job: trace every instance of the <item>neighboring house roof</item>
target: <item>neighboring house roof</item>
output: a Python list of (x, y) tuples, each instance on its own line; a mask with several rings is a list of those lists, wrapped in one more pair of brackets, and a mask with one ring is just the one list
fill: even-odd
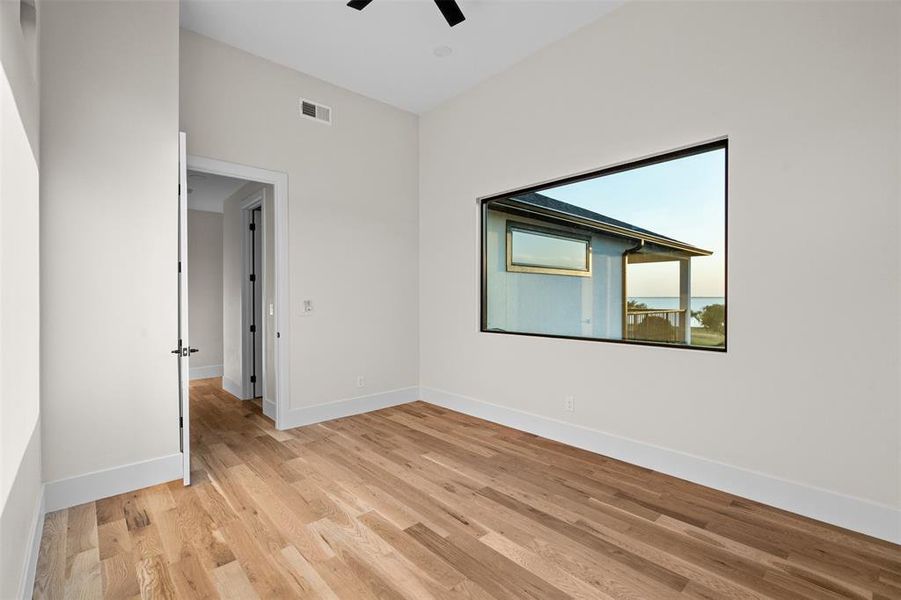
[(509, 197), (510, 200), (518, 204), (526, 204), (541, 208), (544, 212), (555, 213), (576, 218), (581, 221), (588, 221), (587, 225), (619, 236), (637, 239), (700, 256), (711, 255), (712, 252), (640, 227), (541, 194), (532, 192)]

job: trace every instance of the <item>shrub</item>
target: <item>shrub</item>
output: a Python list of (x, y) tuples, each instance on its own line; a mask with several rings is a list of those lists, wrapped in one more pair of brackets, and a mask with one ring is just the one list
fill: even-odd
[(692, 316), (698, 320), (702, 324), (703, 328), (716, 333), (724, 333), (725, 325), (725, 306), (722, 304), (712, 304), (704, 307), (702, 310), (692, 312)]
[(671, 324), (666, 318), (653, 315), (647, 316), (638, 324), (634, 328), (633, 334), (635, 338), (652, 341), (674, 341), (678, 333), (677, 328)]

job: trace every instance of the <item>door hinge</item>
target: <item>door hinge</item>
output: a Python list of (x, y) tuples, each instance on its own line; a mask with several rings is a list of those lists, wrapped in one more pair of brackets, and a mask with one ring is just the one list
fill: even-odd
[(183, 418), (181, 415), (179, 418), (179, 427), (182, 428), (183, 428)]
[(180, 260), (178, 263), (178, 272), (181, 273), (182, 271), (182, 264)]
[(249, 230), (254, 231), (255, 231), (255, 223), (250, 223), (249, 226)]
[(251, 324), (249, 329), (251, 333), (255, 333), (256, 329), (255, 325), (253, 324)]
[(251, 383), (255, 383), (256, 381), (256, 377), (255, 375), (251, 375), (250, 380)]

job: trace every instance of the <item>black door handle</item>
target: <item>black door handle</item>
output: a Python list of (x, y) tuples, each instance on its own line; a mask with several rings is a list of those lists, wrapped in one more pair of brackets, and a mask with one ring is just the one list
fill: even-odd
[(198, 352), (200, 350), (196, 348), (189, 348), (189, 352), (192, 353)]

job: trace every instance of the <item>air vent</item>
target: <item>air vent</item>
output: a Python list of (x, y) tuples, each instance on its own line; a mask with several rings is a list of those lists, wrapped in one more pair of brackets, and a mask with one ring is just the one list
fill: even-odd
[(306, 118), (312, 119), (327, 124), (331, 124), (332, 120), (332, 112), (331, 108), (324, 105), (315, 103), (302, 98), (300, 100), (300, 116)]

